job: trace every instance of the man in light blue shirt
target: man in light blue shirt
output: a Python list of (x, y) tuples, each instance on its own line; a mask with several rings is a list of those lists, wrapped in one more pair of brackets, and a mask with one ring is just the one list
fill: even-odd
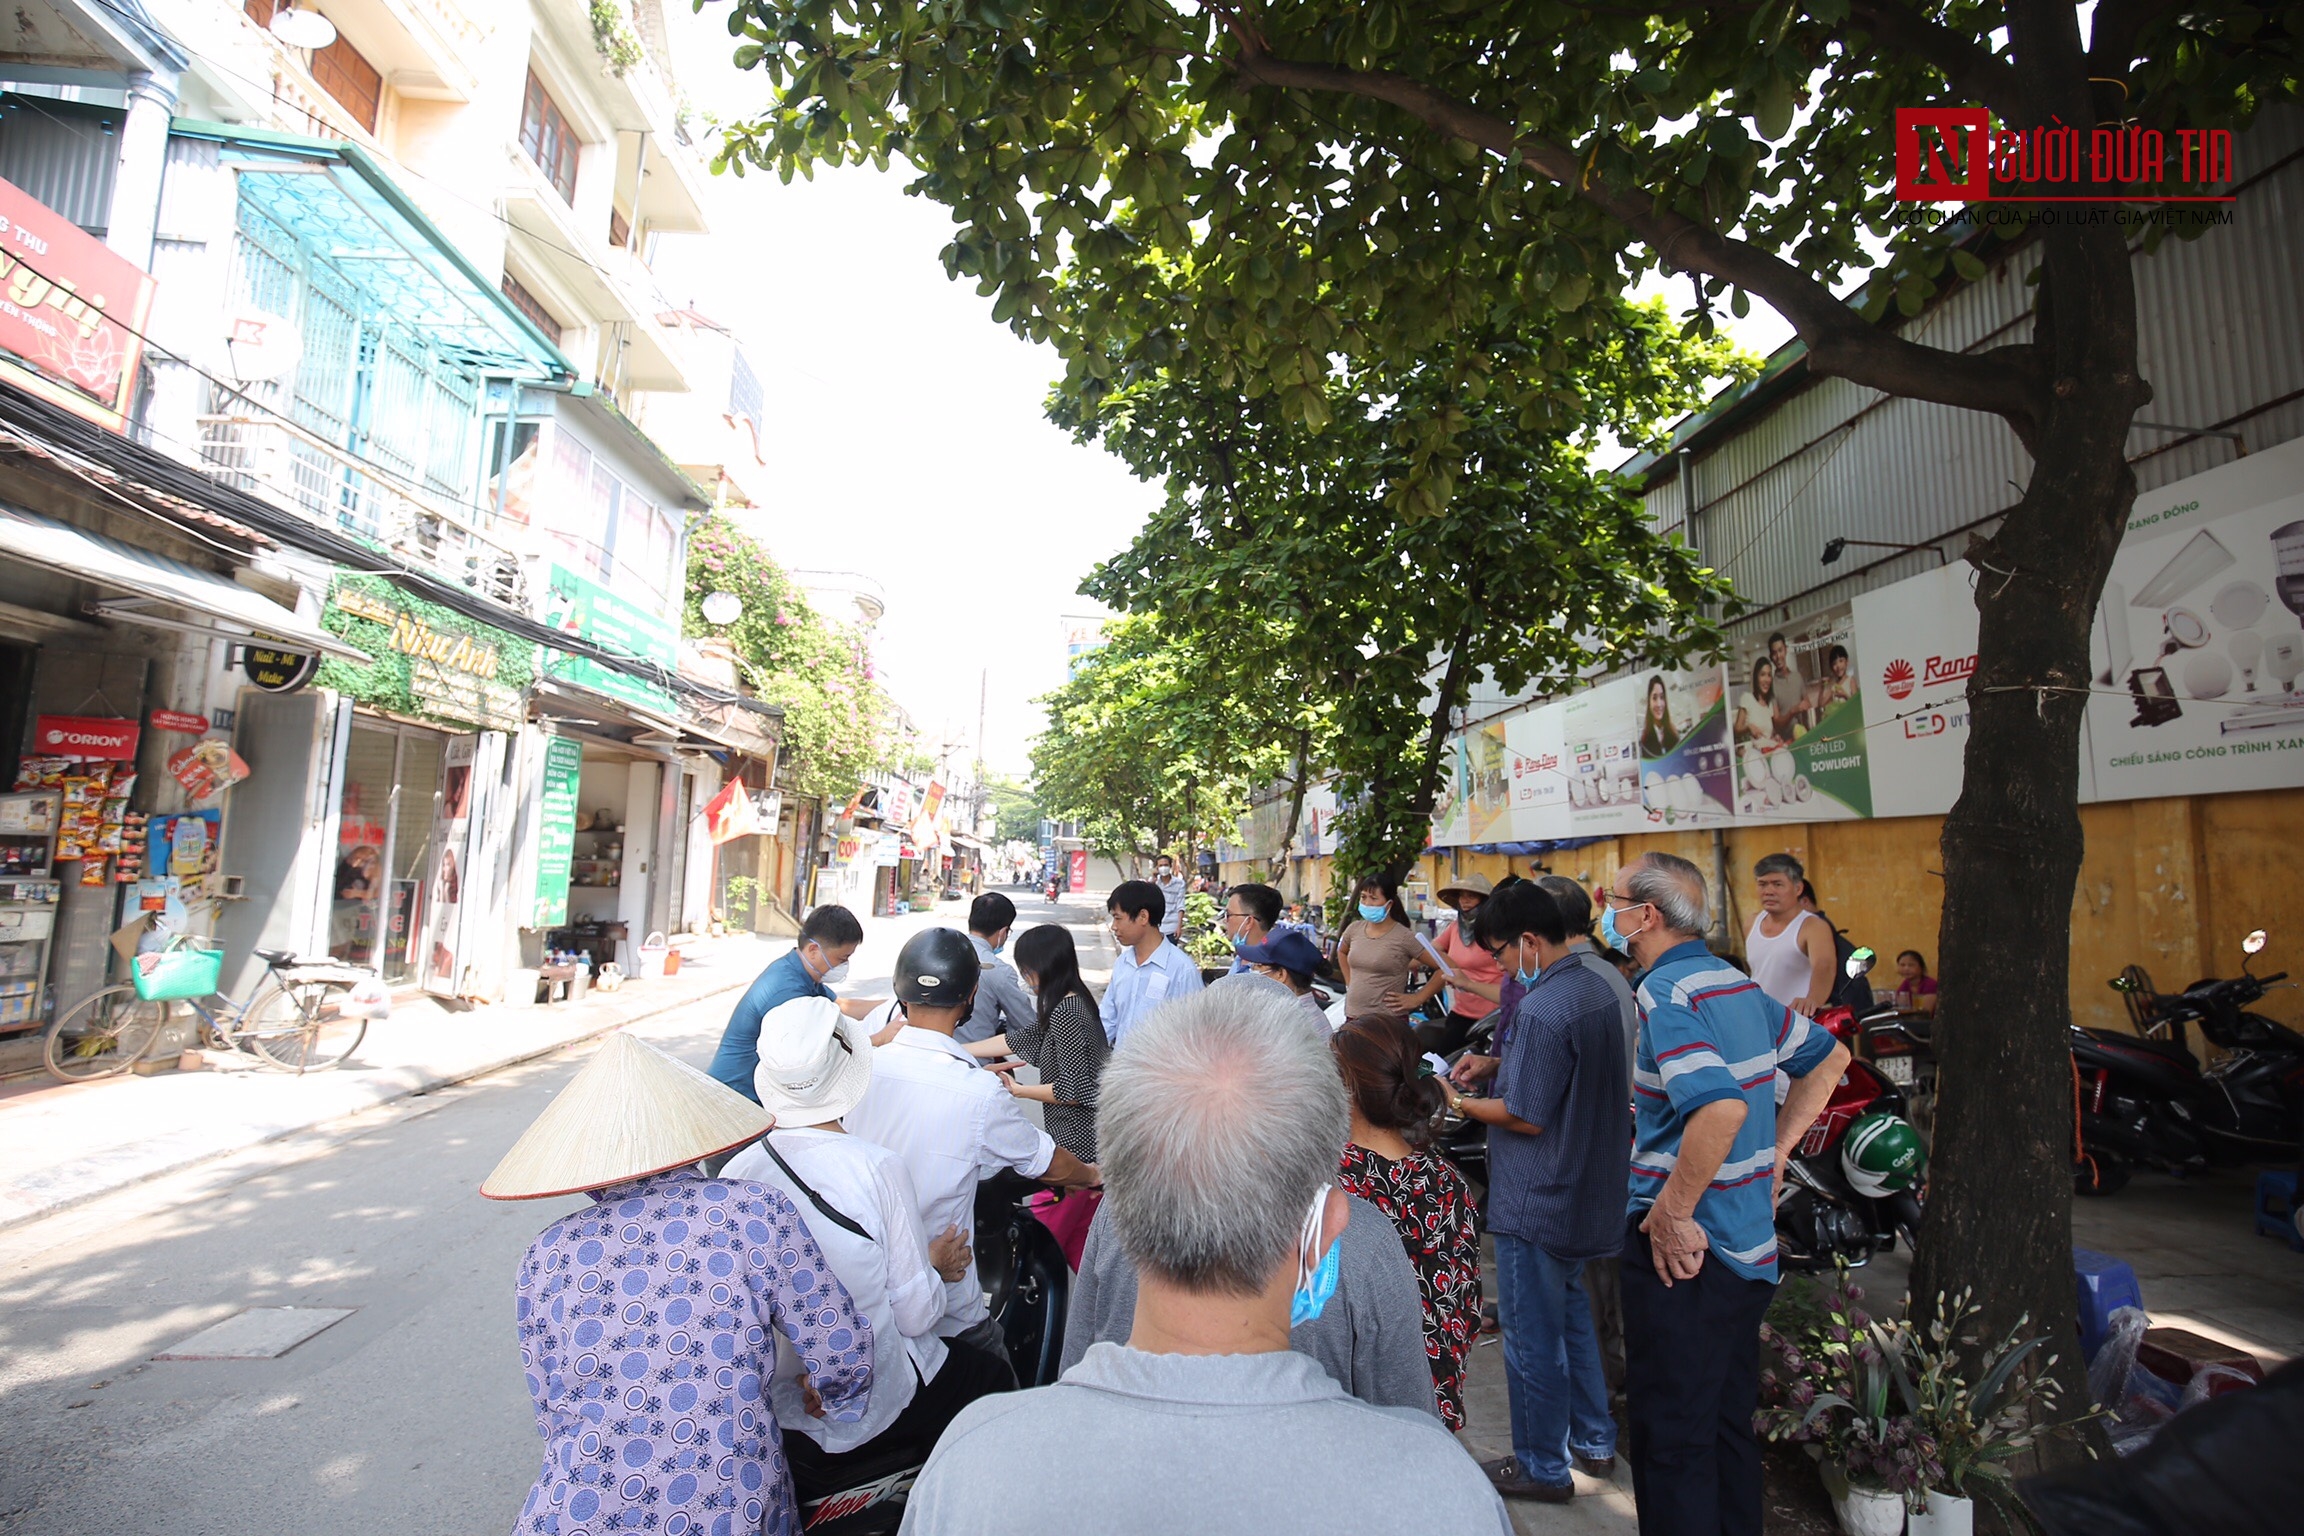
[(1182, 913), (1187, 890), (1186, 882), (1178, 872), (1174, 860), (1163, 853), (1156, 858), (1154, 883), (1161, 894), (1164, 905), (1157, 922), (1159, 932), (1172, 940), (1179, 938)]
[(1166, 903), (1158, 886), (1148, 881), (1127, 881), (1114, 888), (1106, 903), (1119, 950), (1100, 1010), (1106, 1034), (1116, 1048), (1131, 1030), (1167, 1001), (1200, 993), (1204, 986), (1197, 963), (1164, 936), (1161, 925)]
[(981, 977), (968, 1014), (953, 1035), (956, 1041), (966, 1045), (991, 1038), (1013, 1028), (1029, 1029), (1036, 1019), (1037, 1007), (1014, 970), (1000, 958), (1017, 916), (1013, 900), (998, 892), (988, 892), (975, 897), (969, 915), (969, 935), (981, 966)]

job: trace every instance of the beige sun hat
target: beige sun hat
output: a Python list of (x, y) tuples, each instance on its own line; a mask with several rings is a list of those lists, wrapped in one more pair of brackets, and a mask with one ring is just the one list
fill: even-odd
[(628, 1033), (616, 1033), (527, 1129), (480, 1186), (482, 1195), (497, 1200), (535, 1199), (577, 1193), (676, 1169), (748, 1144), (774, 1126), (772, 1115), (697, 1069)]
[(1439, 898), (1445, 900), (1459, 893), (1473, 893), (1484, 899), (1493, 893), (1493, 884), (1486, 875), (1476, 872), (1454, 877), (1436, 892)]
[(754, 1083), (761, 1102), (781, 1127), (819, 1126), (845, 1116), (862, 1097), (872, 1078), (872, 1040), (833, 1000), (812, 996), (792, 999), (767, 1012), (762, 1021)]

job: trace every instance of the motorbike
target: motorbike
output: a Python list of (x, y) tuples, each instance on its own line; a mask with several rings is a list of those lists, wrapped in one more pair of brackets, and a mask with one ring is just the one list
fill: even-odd
[[(1029, 1202), (1040, 1185), (1006, 1171), (978, 1185), (974, 1211), (974, 1248), (992, 1317), (1000, 1326), (1021, 1387), (1051, 1384), (1058, 1376), (1069, 1298), (1070, 1272), (1060, 1244), (1032, 1212)], [(908, 1495), (933, 1447), (930, 1441), (888, 1445), (842, 1478), (843, 1488), (807, 1495), (800, 1503), (801, 1529), (815, 1536), (892, 1536), (901, 1525)]]
[[(1825, 1106), (1788, 1162), (1774, 1213), (1780, 1263), (1786, 1268), (1812, 1272), (1832, 1267), (1837, 1260), (1859, 1268), (1877, 1252), (1892, 1250), (1898, 1241), (1912, 1248), (1923, 1215), (1922, 1192), (1926, 1160), (1921, 1139), (1909, 1122), (1907, 1096), (1875, 1060), (1851, 1059)], [(1812, 1020), (1855, 1051), (1875, 1013), (1861, 1019), (1847, 1006), (1820, 1008)], [(1870, 949), (1857, 949), (1844, 967), (1851, 978), (1866, 976), (1877, 958)]]
[[(2131, 966), (2109, 984), (2125, 998), (2138, 1033), (2072, 1027), (2078, 1143), (2074, 1185), (2081, 1195), (2109, 1195), (2124, 1187), (2137, 1165), (2180, 1175), (2244, 1162), (2294, 1160), (2304, 1148), (2304, 1035), (2249, 1009), (2288, 973), (2256, 977), (2249, 968), (2268, 940), (2260, 928), (2244, 938), (2241, 976), (2197, 981), (2180, 993), (2158, 994), (2141, 968)], [(2224, 1054), (2205, 1069), (2190, 1045), (2193, 1028)]]

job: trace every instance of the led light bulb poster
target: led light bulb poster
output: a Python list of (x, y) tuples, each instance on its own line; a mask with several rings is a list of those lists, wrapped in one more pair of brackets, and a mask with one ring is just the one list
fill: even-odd
[(1731, 769), (1727, 713), (1720, 667), (1714, 666), (1688, 670), (1659, 670), (1640, 675), (1636, 734), (1642, 803), (1651, 826), (1675, 827), (1723, 823), (1731, 816)]
[(1873, 814), (1882, 818), (1946, 813), (1960, 794), (1970, 721), (1967, 693), (1977, 654), (1978, 618), (1972, 591), (1973, 567), (1959, 563), (1857, 597), (1853, 604), (1861, 666), (1850, 669), (1860, 680)]
[(1872, 787), (1867, 759), (1862, 674), (1851, 605), (1841, 604), (1739, 638), (1730, 669), (1736, 701), (1731, 718), (1739, 815), (1756, 820), (1817, 821), (1864, 818), (1873, 814)]
[(2297, 440), (2139, 496), (2096, 614), (2090, 654), (2094, 675), (2087, 726), (2097, 799), (2112, 800), (2283, 787), (2304, 778), (2304, 442)]
[(1570, 696), (1564, 703), (1563, 766), (1568, 775), (1569, 818), (1572, 836), (1589, 836), (1615, 832), (1648, 830), (1650, 824), (1642, 803), (1638, 718), (1646, 674), (1609, 681)]
[(1511, 839), (1516, 840), (1556, 839), (1570, 835), (1569, 788), (1565, 750), (1566, 705), (1553, 702), (1509, 717), (1503, 725), (1511, 776)]

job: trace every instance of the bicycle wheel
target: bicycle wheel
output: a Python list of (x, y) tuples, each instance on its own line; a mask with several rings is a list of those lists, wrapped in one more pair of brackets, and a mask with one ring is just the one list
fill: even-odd
[(335, 979), (271, 979), (233, 1032), (269, 1065), (300, 1074), (325, 1070), (339, 1063), (360, 1045), (368, 1020), (344, 1010), (351, 983)]
[(50, 1074), (65, 1082), (91, 1080), (125, 1073), (153, 1047), (166, 1020), (169, 1003), (139, 999), (132, 986), (122, 985), (104, 989), (78, 1001), (46, 1030), (43, 1059)]

